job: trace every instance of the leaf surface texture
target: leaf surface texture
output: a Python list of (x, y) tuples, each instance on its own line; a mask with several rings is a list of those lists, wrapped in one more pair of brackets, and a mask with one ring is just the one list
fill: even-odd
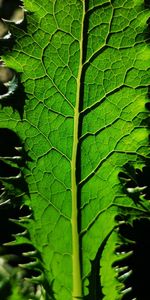
[[(150, 14), (148, 9), (144, 7), (143, 1), (131, 0), (127, 1), (81, 0), (31, 1), (25, 0), (24, 4), (27, 11), (27, 31), (12, 26), (12, 31), (15, 36), (16, 42), (12, 52), (4, 55), (3, 59), (7, 66), (21, 73), (21, 81), (25, 89), (26, 97), (23, 119), (21, 120), (18, 112), (9, 107), (4, 107), (0, 112), (0, 126), (12, 129), (20, 136), (31, 159), (24, 171), (25, 177), (29, 187), (30, 199), (24, 195), (24, 201), (32, 207), (34, 219), (29, 221), (26, 225), (33, 244), (39, 251), (42, 257), (46, 276), (52, 287), (56, 300), (69, 300), (88, 295), (89, 275), (91, 271), (91, 263), (95, 258), (99, 248), (106, 237), (116, 225), (115, 216), (122, 210), (129, 212), (133, 210), (142, 212), (144, 209), (136, 204), (129, 196), (124, 194), (118, 175), (124, 165), (130, 162), (136, 167), (142, 168), (145, 160), (148, 156), (148, 131), (143, 121), (147, 116), (148, 110), (144, 107), (148, 100), (147, 96), (150, 77), (150, 52), (146, 33), (147, 27), (146, 23)], [(80, 290), (83, 286), (83, 296)]]

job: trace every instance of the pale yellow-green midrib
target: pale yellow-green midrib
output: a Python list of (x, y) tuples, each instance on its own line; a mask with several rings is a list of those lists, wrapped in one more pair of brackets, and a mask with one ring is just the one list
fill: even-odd
[(77, 159), (78, 141), (79, 119), (79, 105), (81, 100), (82, 102), (82, 99), (80, 99), (81, 81), (82, 72), (83, 68), (82, 62), (83, 58), (83, 36), (84, 28), (85, 8), (85, 4), (83, 0), (83, 13), (81, 29), (80, 46), (80, 58), (78, 74), (77, 80), (77, 84), (76, 103), (74, 111), (74, 127), (73, 146), (72, 155), (71, 170), (72, 192), (72, 247), (73, 251), (72, 256), (73, 278), (73, 287), (72, 300), (82, 298), (82, 289), (81, 274), (80, 255), (79, 242), (78, 223), (78, 219), (77, 192), (76, 171)]

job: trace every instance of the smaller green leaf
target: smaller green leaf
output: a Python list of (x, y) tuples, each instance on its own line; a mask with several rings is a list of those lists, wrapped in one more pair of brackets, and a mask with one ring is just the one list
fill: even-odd
[(118, 272), (117, 274), (117, 269), (113, 268), (112, 266), (115, 261), (116, 261), (117, 257), (115, 251), (117, 245), (120, 241), (116, 232), (114, 230), (108, 239), (108, 240), (105, 247), (100, 261), (101, 267), (100, 271), (101, 277), (102, 290), (104, 295), (104, 300), (111, 300), (116, 299), (114, 300), (119, 300), (122, 298), (121, 291), (124, 287), (123, 283), (120, 283), (117, 278)]

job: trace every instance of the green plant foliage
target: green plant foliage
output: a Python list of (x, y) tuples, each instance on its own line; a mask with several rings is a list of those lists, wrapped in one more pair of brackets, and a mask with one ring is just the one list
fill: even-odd
[[(121, 290), (125, 288), (114, 279), (111, 294), (108, 293), (110, 276), (106, 272), (114, 273), (111, 264), (115, 259), (111, 249), (117, 241), (117, 234), (112, 234), (107, 242), (107, 238), (117, 225), (115, 218), (119, 213), (140, 217), (149, 211), (149, 202), (143, 197), (140, 202), (133, 200), (129, 193), (124, 193), (118, 174), (123, 170), (123, 166), (128, 164), (135, 168), (142, 169), (149, 159), (149, 143), (148, 128), (146, 122), (149, 112), (145, 105), (148, 101), (148, 86), (150, 82), (150, 61), (149, 32), (147, 21), (150, 16), (148, 5), (144, 5), (143, 0), (85, 0), (36, 0), (32, 1), (24, 0), (26, 12), (26, 26), (10, 25), (10, 29), (15, 38), (15, 44), (12, 51), (8, 51), (1, 57), (7, 66), (18, 73), (18, 85), (22, 84), (24, 91), (15, 97), (15, 92), (13, 98), (13, 103), (8, 103), (6, 98), (1, 99), (0, 122), (0, 127), (12, 129), (20, 138), (28, 155), (26, 165), (21, 167), (26, 182), (28, 186), (28, 193), (23, 192), (23, 202), (30, 206), (33, 212), (33, 218), (22, 218), (21, 223), (27, 230), (30, 238), (19, 235), (14, 243), (31, 243), (40, 252), (45, 285), (47, 289), (47, 298), (55, 300), (74, 300), (79, 299), (100, 300), (104, 297), (97, 291), (93, 293), (91, 288), (90, 276), (92, 269), (92, 264), (105, 241), (106, 246), (102, 258), (102, 265), (106, 264), (107, 256), (111, 257), (106, 269), (102, 268), (102, 275), (99, 260), (96, 267), (100, 273), (98, 285), (105, 284), (103, 291), (106, 300), (114, 300), (121, 299)], [(18, 101), (20, 105), (13, 104)]]
[(0, 260), (0, 295), (3, 296), (3, 300), (43, 300), (46, 298), (43, 295), (42, 289), (39, 284), (36, 288), (36, 294), (35, 291), (34, 286), (30, 281), (24, 280), (22, 279), (26, 277), (26, 272), (18, 266), (19, 267), (13, 267), (15, 266), (11, 265), (9, 261), (10, 259), (15, 261), (15, 256), (11, 258), (11, 254), (6, 256), (2, 256)]

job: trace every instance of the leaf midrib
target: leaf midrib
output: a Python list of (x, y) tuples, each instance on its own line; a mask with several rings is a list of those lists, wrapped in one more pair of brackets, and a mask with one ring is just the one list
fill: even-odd
[(76, 102), (74, 110), (74, 121), (73, 144), (72, 152), (71, 169), (71, 173), (72, 195), (72, 259), (73, 281), (73, 285), (72, 300), (79, 299), (83, 299), (82, 290), (81, 272), (80, 251), (79, 231), (78, 224), (78, 196), (77, 167), (77, 159), (79, 143), (79, 130), (80, 102), (84, 99), (80, 99), (81, 95), (82, 83), (83, 61), (83, 54), (84, 50), (83, 46), (84, 40), (84, 31), (85, 7), (85, 3), (84, 1), (82, 2), (83, 8), (81, 28), (81, 32), (79, 44), (80, 48), (80, 56), (78, 73), (77, 80)]

